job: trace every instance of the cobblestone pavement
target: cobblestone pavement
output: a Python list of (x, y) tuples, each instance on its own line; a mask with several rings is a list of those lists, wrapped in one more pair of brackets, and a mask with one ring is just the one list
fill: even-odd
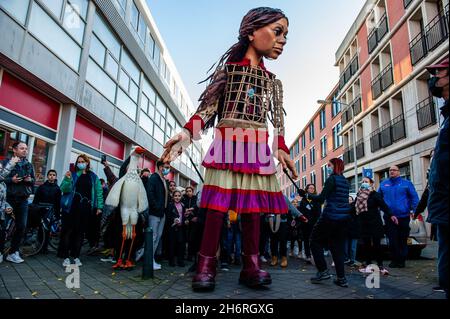
[(364, 275), (348, 266), (346, 270), (350, 288), (336, 287), (331, 280), (315, 286), (309, 282), (309, 278), (315, 274), (315, 267), (296, 258), (289, 258), (289, 265), (287, 269), (265, 265), (264, 268), (270, 271), (274, 283), (268, 288), (252, 290), (238, 284), (240, 267), (234, 265), (228, 272), (218, 271), (216, 288), (213, 292), (195, 293), (191, 290), (191, 275), (188, 271), (189, 262), (185, 268), (167, 266), (167, 262), (162, 263), (163, 269), (155, 272), (154, 278), (149, 280), (141, 280), (142, 264), (138, 263), (136, 269), (113, 271), (110, 263), (100, 262), (100, 256), (81, 256), (83, 264), (80, 268), (80, 289), (67, 289), (65, 282), (68, 275), (62, 265), (62, 260), (57, 258), (53, 253), (26, 258), (23, 264), (15, 264), (4, 261), (0, 266), (0, 299), (52, 299), (56, 298), (67, 299), (173, 299), (332, 299), (444, 299), (444, 294), (431, 291), (437, 282), (436, 263), (435, 259), (437, 248), (435, 244), (429, 246), (423, 254), (428, 258), (408, 261), (406, 269), (391, 269), (391, 274), (381, 278), (379, 290), (366, 288)]

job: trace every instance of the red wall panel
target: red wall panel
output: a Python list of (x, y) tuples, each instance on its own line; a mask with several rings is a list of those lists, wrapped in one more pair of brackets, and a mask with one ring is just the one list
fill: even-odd
[(114, 156), (120, 159), (124, 159), (124, 152), (125, 146), (123, 142), (117, 139), (110, 134), (104, 131), (103, 133), (103, 137), (102, 141), (101, 150), (106, 153)]
[(387, 0), (387, 9), (389, 21), (389, 29), (392, 30), (392, 29), (402, 17), (405, 11), (403, 1), (395, 0)]
[(391, 43), (393, 55), (394, 75), (394, 82), (397, 84), (403, 79), (409, 75), (412, 71), (412, 67), (410, 54), (409, 47), (409, 36), (407, 24), (405, 22), (400, 28), (391, 39)]
[(101, 129), (96, 126), (85, 119), (77, 115), (74, 134), (74, 138), (79, 141), (84, 143), (96, 149), (100, 149)]
[(357, 34), (358, 44), (360, 50), (359, 51), (359, 63), (361, 67), (365, 62), (367, 62), (369, 56), (368, 51), (368, 35), (366, 23), (364, 22)]
[(0, 88), (0, 105), (1, 105), (32, 120), (52, 129), (57, 130), (60, 110), (60, 104), (51, 99), (45, 95), (34, 89), (8, 73), (4, 72)]

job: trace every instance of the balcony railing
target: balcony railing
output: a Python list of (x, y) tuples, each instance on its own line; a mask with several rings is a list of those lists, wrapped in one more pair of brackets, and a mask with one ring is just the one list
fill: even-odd
[(351, 106), (353, 108), (353, 112), (355, 116), (362, 112), (361, 102), (361, 98), (362, 97), (358, 96), (349, 104), (350, 106), (342, 113), (341, 124), (344, 125), (349, 122), (352, 118), (352, 112), (350, 109)]
[(434, 50), (441, 44), (446, 41), (449, 35), (449, 4), (447, 4), (444, 11), (442, 11), (431, 21), (425, 26), (424, 31), (417, 35), (409, 44), (410, 48), (411, 60), (412, 65), (416, 64), (429, 54), (428, 53)]
[(374, 50), (376, 47), (378, 43), (377, 34), (377, 30), (375, 27), (371, 32), (368, 37), (368, 51), (370, 55)]
[(416, 105), (416, 111), (419, 131), (425, 128), (433, 125), (437, 123), (436, 108), (435, 104), (432, 97), (429, 97), (424, 100), (420, 102)]
[(387, 16), (385, 13), (381, 18), (377, 26), (372, 30), (368, 36), (368, 50), (369, 54), (371, 54), (384, 37), (389, 31), (388, 21)]
[[(343, 154), (343, 158), (344, 162), (346, 165), (350, 163), (354, 162), (354, 150), (353, 145), (351, 145), (345, 149)], [(356, 142), (356, 155), (357, 159), (361, 159), (365, 156), (364, 147), (364, 140), (363, 138)]]
[(388, 32), (389, 31), (388, 24), (388, 20), (386, 14), (384, 14), (380, 21), (380, 22), (377, 29), (377, 39), (378, 43), (381, 42), (381, 41)]
[(359, 56), (355, 55), (348, 65), (346, 69), (341, 73), (339, 84), (339, 88), (341, 89), (346, 85), (344, 84), (348, 83), (352, 76), (358, 71), (359, 67), (358, 61), (358, 57)]
[(413, 0), (403, 0), (405, 10), (409, 5), (410, 5)]
[(392, 120), (373, 132), (370, 139), (371, 147), (371, 151), (375, 152), (382, 148), (389, 146), (398, 141), (406, 137), (405, 123), (403, 113), (401, 115)]
[(410, 49), (411, 61), (412, 65), (414, 65), (424, 58), (428, 53), (426, 38), (425, 34), (419, 33), (410, 43)]
[(372, 81), (372, 96), (373, 100), (377, 99), (382, 93), (384, 91), (388, 88), (393, 84), (393, 79), (392, 64), (389, 64), (386, 68), (382, 70), (378, 76)]

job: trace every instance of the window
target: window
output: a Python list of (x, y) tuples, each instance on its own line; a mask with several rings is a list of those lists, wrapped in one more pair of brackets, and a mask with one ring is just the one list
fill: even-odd
[(70, 67), (76, 71), (78, 71), (81, 53), (81, 49), (75, 41), (37, 4), (33, 3), (32, 11), (30, 16), (29, 29), (34, 35)]
[(151, 34), (152, 33), (148, 33), (147, 35), (146, 48), (146, 53), (149, 60), (153, 60), (154, 58), (155, 41), (154, 40)]
[(333, 98), (332, 107), (332, 116), (333, 118), (338, 114), (341, 112), (341, 102), (340, 104), (337, 100), (338, 94), (337, 91)]
[(332, 130), (333, 132), (333, 149), (336, 149), (342, 145), (342, 136), (340, 135), (341, 129), (341, 123), (338, 123), (335, 127), (334, 126)]
[(294, 149), (290, 149), (290, 157), (292, 161), (294, 158)]
[(315, 136), (314, 127), (314, 122), (311, 122), (309, 126), (309, 135), (310, 141), (314, 140)]
[(312, 167), (315, 163), (316, 157), (315, 152), (316, 154), (315, 149), (315, 148), (314, 145), (311, 149), (310, 147), (310, 164)]
[(127, 72), (135, 82), (139, 83), (140, 71), (139, 69), (128, 53), (124, 48), (122, 51), (121, 60), (121, 64)]
[(116, 86), (115, 82), (96, 64), (92, 58), (89, 58), (86, 77), (87, 81), (91, 84), (110, 101), (114, 103), (115, 100)]
[(2, 7), (16, 18), (20, 23), (25, 24), (25, 22), (29, 5), (29, 0), (16, 1), (6, 0), (0, 0), (0, 6)]
[(320, 130), (323, 130), (326, 126), (326, 109), (324, 106), (320, 112)]
[(122, 89), (118, 89), (117, 100), (117, 104), (116, 102), (117, 107), (133, 120), (135, 121), (136, 119), (137, 106)]
[[(103, 44), (111, 53), (113, 57), (118, 61), (120, 57), (120, 51), (121, 47), (120, 43), (115, 36), (111, 31), (103, 19), (96, 13), (94, 21), (93, 29), (94, 33)], [(91, 50), (90, 53), (91, 55)]]
[(299, 147), (299, 140), (297, 140), (295, 144), (295, 155), (296, 157), (299, 153), (300, 152)]
[(302, 185), (303, 189), (305, 189), (308, 183), (307, 182), (307, 178), (308, 177), (304, 176), (302, 178)]
[(153, 135), (153, 127), (154, 123), (153, 122), (149, 116), (143, 112), (141, 112), (139, 122), (140, 127), (144, 129), (148, 134)]
[(300, 172), (300, 163), (298, 159), (295, 163), (295, 166), (297, 173)]
[(305, 154), (303, 155), (302, 156), (302, 171), (305, 172), (307, 168), (307, 161), (306, 154)]
[(323, 138), (322, 136), (321, 143), (321, 158), (325, 158), (327, 155), (327, 138), (325, 135)]
[(314, 171), (313, 170), (310, 174), (310, 179), (312, 184), (316, 185), (316, 175)]
[(302, 149), (303, 151), (306, 147), (306, 140), (305, 133), (303, 133), (301, 137)]
[(139, 11), (135, 3), (133, 2), (131, 6), (131, 18), (130, 20), (131, 24), (135, 31), (139, 30), (138, 29), (139, 17)]
[(60, 18), (63, 4), (63, 0), (40, 0), (58, 19)]
[(325, 182), (328, 177), (328, 174), (327, 165), (325, 165), (321, 167), (321, 174), (322, 184), (320, 185), (324, 186)]

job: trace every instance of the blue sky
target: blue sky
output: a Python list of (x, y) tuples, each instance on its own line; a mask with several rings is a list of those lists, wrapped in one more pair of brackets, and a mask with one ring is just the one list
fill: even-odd
[(266, 66), (282, 80), (284, 87), (284, 106), (287, 112), (286, 127), (286, 141), (289, 146), (319, 106), (315, 102), (327, 96), (338, 81), (339, 73), (338, 68), (334, 67), (335, 53), (364, 4), (366, 0), (319, 0), (315, 1), (297, 0), (168, 0), (147, 0), (148, 5), (171, 56), (195, 105), (205, 86), (197, 84), (206, 77), (206, 72), (230, 46), (237, 41), (238, 31), (242, 17), (252, 8), (262, 6), (276, 7), (282, 9), (289, 18), (289, 28), (288, 41), (283, 54), (275, 61), (267, 61)]

